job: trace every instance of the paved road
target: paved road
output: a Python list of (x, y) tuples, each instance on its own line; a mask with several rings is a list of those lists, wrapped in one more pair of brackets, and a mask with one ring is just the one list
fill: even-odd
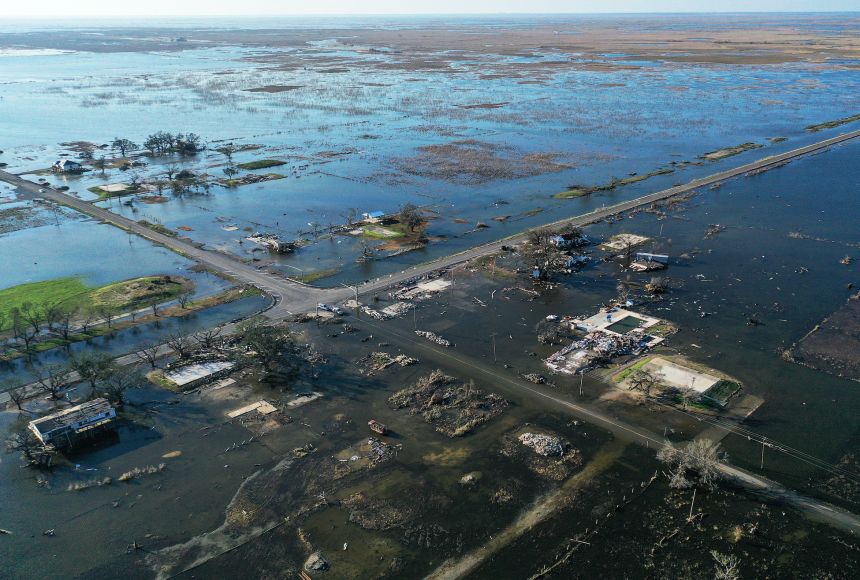
[[(270, 294), (275, 300), (275, 304), (266, 315), (275, 320), (289, 318), (295, 313), (312, 310), (318, 302), (338, 302), (352, 297), (352, 291), (345, 288), (324, 289), (301, 284), (244, 263), (231, 256), (199, 248), (192, 244), (161, 233), (115, 213), (46, 186), (22, 179), (11, 173), (0, 171), (0, 178), (34, 197), (41, 197), (72, 208), (80, 212), (141, 236), (200, 262), (243, 283), (250, 284)], [(816, 143), (766, 158), (637, 198), (549, 224), (544, 227), (558, 227), (569, 224), (580, 227), (600, 221), (611, 216), (720, 182), (753, 171), (765, 169), (827, 148), (860, 136), (860, 130), (839, 135)], [(359, 295), (376, 292), (403, 281), (443, 268), (451, 267), (477, 258), (498, 253), (503, 245), (511, 245), (524, 241), (529, 232), (523, 232), (515, 235), (454, 254), (361, 284), (356, 288)]]
[[(664, 437), (641, 426), (630, 424), (616, 417), (609, 415), (595, 405), (579, 402), (552, 389), (534, 385), (487, 361), (460, 353), (455, 349), (441, 347), (422, 339), (418, 339), (408, 331), (400, 330), (389, 324), (363, 318), (361, 325), (364, 330), (370, 330), (376, 339), (383, 339), (392, 344), (408, 348), (410, 353), (425, 362), (466, 369), (473, 378), (493, 385), (496, 390), (523, 395), (571, 414), (594, 426), (604, 429), (627, 441), (631, 441), (658, 451), (667, 442)], [(784, 502), (814, 520), (828, 524), (853, 534), (860, 534), (860, 517), (847, 510), (819, 500), (802, 495), (771, 480), (735, 466), (723, 463), (719, 467), (724, 476), (764, 499)]]
[[(300, 284), (250, 266), (230, 256), (202, 249), (181, 240), (160, 233), (126, 218), (69, 195), (20, 178), (0, 170), (0, 180), (5, 181), (34, 196), (51, 200), (146, 238), (198, 261), (241, 282), (253, 285), (273, 296), (275, 304), (267, 313), (271, 319), (285, 319), (294, 313), (311, 310), (318, 301), (335, 302), (353, 296), (349, 289), (322, 289)], [(427, 353), (434, 352), (436, 357), (447, 358), (493, 378), (495, 382), (550, 402), (592, 423), (651, 447), (661, 445), (663, 439), (638, 427), (626, 424), (591, 407), (572, 402), (487, 367), (474, 359), (425, 344), (415, 344), (414, 337), (398, 336), (400, 332), (366, 319), (363, 324), (374, 327), (379, 335), (387, 335), (401, 343), (411, 343)], [(688, 183), (547, 225), (553, 227), (569, 224), (581, 227), (621, 213), (757, 170), (762, 170), (860, 136), (858, 130), (696, 180)], [(860, 531), (860, 520), (856, 515), (819, 501), (802, 496), (775, 483), (733, 466), (724, 465), (724, 474), (756, 491), (785, 501), (811, 516), (855, 533)], [(359, 285), (357, 289), (359, 295), (375, 292), (407, 279), (498, 252), (503, 244), (510, 245), (524, 240), (528, 232), (519, 234), (405, 270), (396, 274)], [(124, 362), (131, 362), (133, 355), (129, 355)]]

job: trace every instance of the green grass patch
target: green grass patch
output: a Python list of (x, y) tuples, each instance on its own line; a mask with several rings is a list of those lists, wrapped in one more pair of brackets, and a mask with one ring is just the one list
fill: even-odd
[(303, 278), (299, 278), (299, 280), (305, 282), (303, 283), (311, 284), (319, 280), (335, 275), (340, 272), (340, 268), (330, 268), (326, 269), (323, 269), (310, 272), (304, 274)]
[(287, 164), (283, 161), (274, 159), (262, 159), (249, 162), (243, 163), (238, 164), (238, 167), (245, 170), (254, 170), (267, 168), (279, 166)]
[(741, 387), (739, 383), (733, 381), (722, 379), (704, 393), (702, 398), (712, 400), (720, 404), (721, 406), (727, 404), (729, 400), (733, 396), (740, 391)]
[(815, 124), (805, 127), (805, 130), (809, 132), (817, 132), (823, 130), (837, 127), (860, 120), (860, 114), (851, 116), (818, 124)]
[(641, 360), (627, 367), (614, 376), (613, 379), (616, 383), (621, 383), (626, 379), (633, 373), (638, 370), (642, 368), (651, 361), (654, 357), (646, 357)]
[(19, 285), (0, 291), (0, 316), (3, 322), (0, 331), (11, 329), (10, 311), (14, 308), (20, 309), (27, 303), (32, 304), (36, 312), (40, 312), (43, 304), (58, 304), (65, 307), (83, 310), (106, 306), (116, 312), (144, 308), (153, 304), (171, 300), (184, 290), (192, 288), (192, 283), (183, 277), (148, 276), (109, 284), (95, 288), (86, 285), (81, 278), (71, 277)]
[(19, 309), (26, 303), (37, 305), (47, 302), (67, 302), (76, 300), (90, 292), (91, 288), (87, 286), (81, 278), (75, 277), (67, 277), (58, 279), (24, 284), (11, 287), (0, 291), (0, 317), (4, 322), (0, 330), (5, 330), (10, 328), (11, 323), (9, 319), (11, 310), (15, 308)]
[(401, 238), (407, 236), (402, 227), (398, 227), (399, 223), (391, 226), (364, 226), (362, 231), (364, 236), (375, 239), (388, 240)]
[(138, 221), (139, 224), (159, 233), (173, 237), (177, 236), (176, 232), (168, 228), (162, 224), (150, 222), (144, 219)]
[(762, 145), (752, 142), (747, 142), (742, 144), (705, 153), (701, 158), (714, 161), (737, 155), (750, 150), (761, 148)]
[(98, 186), (94, 186), (87, 188), (87, 190), (99, 196), (100, 199), (108, 199), (114, 197), (120, 197), (135, 194), (140, 192), (143, 189), (139, 186), (130, 186), (126, 189), (121, 191), (111, 193), (111, 192), (105, 190)]

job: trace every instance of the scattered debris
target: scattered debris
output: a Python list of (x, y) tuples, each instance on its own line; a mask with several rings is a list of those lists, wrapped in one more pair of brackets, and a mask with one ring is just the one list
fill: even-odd
[(437, 431), (451, 437), (460, 437), (470, 432), (476, 427), (501, 414), (509, 404), (505, 399), (494, 393), (487, 393), (475, 387), (473, 383), (461, 383), (456, 379), (437, 370), (427, 376), (422, 377), (412, 386), (397, 392), (387, 400), (393, 409), (409, 409), (411, 415), (421, 414), (428, 423), (433, 424)]
[(159, 463), (161, 464), (134, 468), (124, 473), (117, 478), (120, 482), (129, 482), (144, 475), (148, 475), (163, 472), (166, 468), (166, 463)]
[(434, 333), (429, 331), (415, 330), (415, 334), (433, 342), (439, 345), (446, 347), (451, 347), (452, 345), (449, 341), (439, 336)]

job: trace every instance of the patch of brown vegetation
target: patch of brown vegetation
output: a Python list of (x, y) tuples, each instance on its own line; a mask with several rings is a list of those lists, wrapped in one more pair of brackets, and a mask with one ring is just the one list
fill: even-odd
[(420, 147), (417, 154), (412, 157), (395, 159), (394, 163), (398, 169), (407, 174), (457, 183), (472, 184), (480, 184), (499, 179), (514, 179), (561, 171), (572, 166), (558, 161), (562, 154), (550, 152), (531, 153), (520, 155), (508, 147), (470, 139), (464, 139), (443, 144)]
[(267, 85), (265, 86), (257, 87), (249, 89), (245, 89), (246, 92), (278, 93), (291, 91), (303, 88), (305, 85)]

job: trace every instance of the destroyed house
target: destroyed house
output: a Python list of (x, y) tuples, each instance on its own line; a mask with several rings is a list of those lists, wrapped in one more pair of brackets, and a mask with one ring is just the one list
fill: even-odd
[(105, 398), (98, 398), (91, 401), (39, 418), (29, 423), (29, 428), (44, 445), (52, 445), (59, 448), (70, 447), (83, 438), (91, 437), (111, 427), (116, 415), (116, 411)]
[(551, 236), (549, 240), (552, 245), (558, 249), (563, 250), (575, 247), (580, 247), (588, 244), (588, 240), (583, 236), (567, 233), (569, 234), (563, 234)]

